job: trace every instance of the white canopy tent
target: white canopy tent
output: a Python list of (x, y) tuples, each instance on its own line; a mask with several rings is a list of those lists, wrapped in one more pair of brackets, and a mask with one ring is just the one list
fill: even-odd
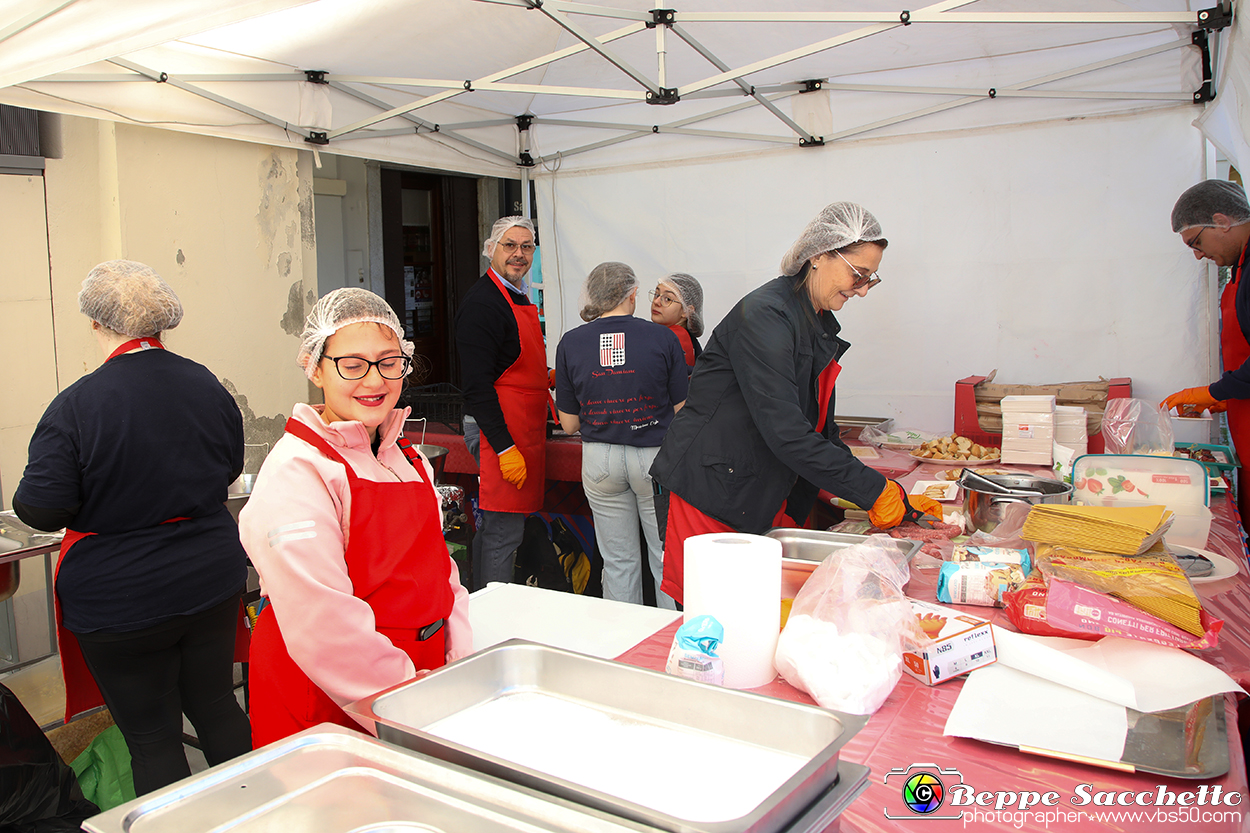
[(880, 217), (892, 242), (881, 269), (886, 282), (839, 314), (853, 349), (839, 384), (839, 412), (901, 416), (918, 428), (948, 430), (954, 379), (997, 367), (1006, 381), (1041, 382), (1098, 376), (1129, 376), (1148, 399), (1214, 378), (1211, 275), (1194, 263), (1167, 226), (1167, 213), (1180, 190), (1215, 171), (1194, 119), (1230, 160), (1248, 163), (1240, 101), (1250, 101), (1250, 70), (1237, 21), (1219, 8), (1177, 0), (1101, 0), (1040, 4), (1023, 0), (949, 0), (909, 10), (875, 0), (836, 10), (818, 0), (778, 3), (694, 0), (664, 11), (630, 0), (417, 0), (218, 0), (50, 0), (34, 10), (29, 0), (0, 1), (0, 102), (263, 143), (313, 149), (433, 169), (536, 180), (550, 333), (575, 327), (579, 280), (599, 260), (625, 260), (648, 282), (668, 271), (689, 271), (705, 283), (709, 329), (739, 297), (774, 274), (781, 254), (820, 206), (840, 198), (861, 201)]

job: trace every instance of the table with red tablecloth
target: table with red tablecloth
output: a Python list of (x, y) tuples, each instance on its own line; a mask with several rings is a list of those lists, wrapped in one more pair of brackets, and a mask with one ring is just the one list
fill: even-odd
[[(839, 818), (840, 831), (994, 830), (1135, 831), (1250, 831), (1250, 799), (1247, 795), (1247, 774), (1237, 726), (1236, 697), (1224, 696), (1231, 768), (1223, 777), (1199, 781), (1128, 772), (1022, 753), (1010, 748), (942, 734), (963, 682), (960, 677), (931, 688), (905, 674), (881, 708), (841, 751), (843, 759), (871, 767), (870, 786)], [(1195, 586), (1208, 612), (1225, 621), (1218, 647), (1194, 653), (1229, 673), (1239, 684), (1250, 688), (1250, 577), (1242, 532), (1233, 504), (1222, 494), (1213, 500), (1214, 518), (1207, 549), (1235, 559), (1240, 573), (1230, 579)], [(978, 792), (1058, 792), (1058, 805), (1000, 812), (991, 807), (973, 807), (959, 820), (936, 820), (911, 812), (902, 801), (902, 778), (897, 775), (887, 783), (886, 775), (914, 764), (927, 764), (959, 772), (946, 780), (970, 785)], [(1069, 800), (1082, 792), (1119, 794), (1158, 793), (1195, 793), (1204, 785), (1240, 797), (1236, 805), (1166, 807), (1073, 805)], [(673, 623), (618, 657), (621, 662), (662, 670), (678, 623)], [(916, 564), (906, 592), (916, 598), (935, 602), (938, 563), (924, 560)], [(810, 704), (809, 697), (779, 678), (755, 692)], [(900, 479), (906, 487), (918, 480), (932, 480), (943, 465), (925, 464)], [(1002, 611), (971, 606), (966, 610), (1013, 630)]]

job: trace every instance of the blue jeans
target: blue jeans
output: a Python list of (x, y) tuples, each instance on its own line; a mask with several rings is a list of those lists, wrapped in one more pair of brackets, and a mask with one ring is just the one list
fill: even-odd
[(652, 481), (648, 471), (660, 448), (582, 442), (582, 480), (585, 493), (593, 514), (596, 542), (603, 560), (603, 598), (639, 604), (643, 602), (639, 528), (640, 521), (646, 539), (649, 565), (656, 589), (657, 606), (667, 609), (676, 609), (673, 599), (658, 590), (662, 577), (663, 555), (655, 513)]

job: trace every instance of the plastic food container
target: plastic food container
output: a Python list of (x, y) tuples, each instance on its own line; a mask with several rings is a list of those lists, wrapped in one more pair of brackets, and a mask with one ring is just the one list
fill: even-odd
[(1077, 458), (1073, 464), (1073, 501), (1079, 504), (1108, 506), (1165, 505), (1174, 515), (1174, 522), (1164, 538), (1170, 543), (1201, 549), (1205, 549), (1213, 516), (1209, 508), (1209, 478), (1204, 465), (1192, 459), (1147, 455), (1093, 454)]

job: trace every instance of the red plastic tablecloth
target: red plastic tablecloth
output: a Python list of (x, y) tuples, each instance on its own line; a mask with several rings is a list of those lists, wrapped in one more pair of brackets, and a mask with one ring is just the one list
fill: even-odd
[[(943, 735), (943, 729), (963, 683), (961, 677), (931, 688), (905, 675), (880, 709), (840, 753), (847, 760), (871, 767), (870, 788), (845, 811), (831, 830), (851, 831), (1056, 830), (1083, 833), (1090, 830), (1137, 831), (1250, 831), (1250, 798), (1233, 694), (1225, 697), (1230, 763), (1227, 775), (1203, 782), (1118, 771), (1026, 754), (1010, 748)], [(1218, 648), (1195, 653), (1226, 671), (1244, 687), (1250, 680), (1250, 581), (1241, 529), (1230, 501), (1221, 496), (1213, 501), (1214, 518), (1208, 549), (1235, 559), (1241, 568), (1237, 577), (1196, 587), (1207, 609), (1225, 622)], [(911, 813), (901, 799), (902, 778), (895, 774), (887, 785), (884, 779), (889, 771), (923, 763), (960, 771), (962, 781), (978, 791), (1059, 792), (1058, 805), (1000, 812), (981, 807), (959, 820), (938, 820)], [(1156, 793), (1162, 788), (1178, 794), (1216, 786), (1241, 796), (1239, 805), (1211, 807), (1100, 807), (1071, 805), (1079, 785), (1089, 785), (1090, 792)], [(623, 663), (662, 670), (678, 623), (674, 623), (618, 657)], [(907, 592), (915, 598), (934, 601), (938, 566), (914, 568)], [(752, 691), (788, 700), (811, 703), (811, 698), (780, 679)], [(924, 465), (903, 479), (904, 484), (931, 478), (942, 466)], [(1013, 630), (1001, 611), (978, 607), (966, 609)], [(944, 805), (938, 815), (959, 811)], [(947, 776), (947, 788), (957, 779)]]

